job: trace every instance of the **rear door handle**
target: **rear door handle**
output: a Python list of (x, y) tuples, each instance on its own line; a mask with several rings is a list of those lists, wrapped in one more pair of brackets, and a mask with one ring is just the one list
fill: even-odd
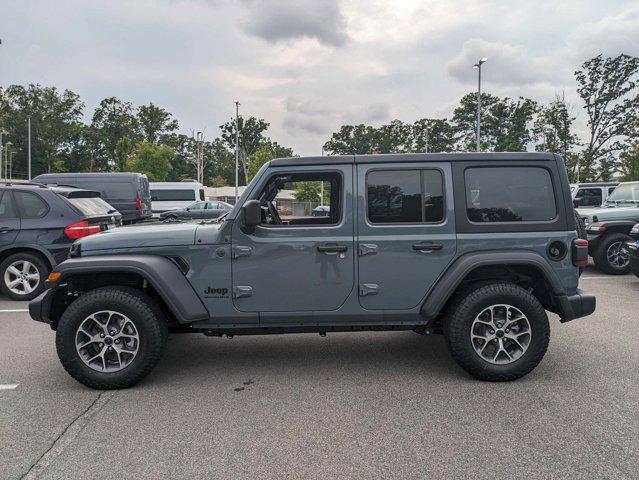
[(11, 229), (8, 227), (0, 227), (0, 233), (8, 233)]
[(441, 244), (414, 244), (413, 246), (412, 244), (412, 249), (416, 251), (425, 252), (438, 251), (443, 249), (443, 245)]
[(325, 245), (321, 245), (317, 246), (317, 248), (318, 252), (330, 254), (337, 253), (342, 253), (347, 251), (347, 246), (345, 245), (327, 244)]

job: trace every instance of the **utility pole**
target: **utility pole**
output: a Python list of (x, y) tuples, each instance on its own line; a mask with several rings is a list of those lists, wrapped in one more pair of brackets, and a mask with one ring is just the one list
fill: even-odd
[[(321, 200), (320, 205), (324, 205), (324, 181), (321, 181)], [(324, 154), (324, 148), (322, 145), (321, 151), (321, 155), (323, 158)]]
[(196, 170), (197, 180), (199, 183), (203, 183), (203, 170), (204, 172), (203, 163), (203, 132), (197, 132), (196, 139)]
[(28, 118), (28, 180), (30, 183), (32, 177), (31, 173), (31, 167), (32, 163), (31, 158), (31, 115), (29, 115)]
[(477, 153), (481, 151), (480, 143), (481, 133), (480, 135), (481, 107), (481, 68), (482, 64), (486, 62), (488, 58), (482, 57), (477, 63), (473, 65), (473, 68), (478, 70), (478, 84), (477, 107), (477, 148), (476, 146)]
[(9, 182), (12, 182), (12, 160), (15, 152), (11, 152), (9, 156)]
[(425, 153), (428, 153), (429, 141), (429, 126), (427, 122), (425, 130)]
[(236, 204), (238, 199), (239, 163), (239, 108), (240, 102), (237, 100), (234, 101), (236, 108), (236, 128), (235, 151), (235, 202)]
[(3, 151), (2, 136), (7, 133), (3, 130), (1, 131), (0, 132), (0, 178), (2, 178), (2, 167), (3, 163), (2, 158)]
[(13, 144), (9, 140), (6, 144), (5, 149), (5, 170), (4, 177), (5, 181), (8, 181), (8, 172), (9, 154), (8, 156), (9, 150), (9, 146)]

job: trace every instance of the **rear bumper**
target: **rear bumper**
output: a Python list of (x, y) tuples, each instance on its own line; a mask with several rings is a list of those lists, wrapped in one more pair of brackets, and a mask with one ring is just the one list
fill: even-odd
[(563, 323), (592, 314), (596, 308), (596, 298), (593, 294), (588, 294), (578, 288), (577, 291), (574, 295), (562, 295), (557, 297), (560, 308), (560, 321)]
[(29, 303), (29, 315), (33, 320), (49, 324), (51, 324), (50, 319), (50, 315), (52, 300), (53, 300), (54, 290), (49, 288), (44, 291), (44, 292)]

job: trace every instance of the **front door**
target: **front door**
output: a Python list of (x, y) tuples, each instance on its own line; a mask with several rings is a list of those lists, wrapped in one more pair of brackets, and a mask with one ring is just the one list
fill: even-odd
[[(354, 286), (353, 164), (332, 166), (297, 167), (293, 170), (282, 167), (271, 168), (248, 200), (259, 200), (262, 206), (262, 224), (249, 231), (243, 225), (241, 212), (233, 226), (232, 239), (232, 267), (234, 304), (239, 311), (258, 312), (331, 311), (339, 308), (346, 300)], [(329, 206), (329, 215), (320, 217), (313, 216), (313, 209), (321, 204)]]
[(456, 245), (456, 239), (454, 222), (451, 171), (449, 163), (422, 163), (358, 165), (358, 250), (359, 292), (360, 306), (370, 310), (405, 310), (417, 307), (434, 283), (454, 257)]

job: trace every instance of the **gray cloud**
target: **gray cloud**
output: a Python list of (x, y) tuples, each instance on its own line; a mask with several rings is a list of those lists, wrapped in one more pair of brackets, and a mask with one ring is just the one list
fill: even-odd
[(267, 0), (256, 0), (248, 3), (248, 15), (243, 25), (246, 32), (272, 43), (293, 40), (303, 38), (313, 38), (326, 45), (337, 46), (344, 45), (348, 39), (346, 28), (346, 21), (340, 10), (338, 0), (285, 0), (274, 2)]

